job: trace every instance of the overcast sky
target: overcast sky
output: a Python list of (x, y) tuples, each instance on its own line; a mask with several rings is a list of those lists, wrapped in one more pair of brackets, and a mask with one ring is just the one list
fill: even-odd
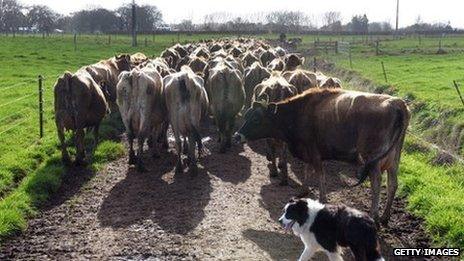
[[(205, 14), (216, 12), (229, 12), (238, 15), (249, 15), (253, 13), (266, 12), (276, 10), (297, 10), (313, 16), (314, 19), (319, 20), (317, 25), (320, 26), (322, 14), (327, 11), (338, 11), (342, 14), (343, 22), (350, 21), (352, 15), (366, 13), (370, 21), (388, 21), (394, 26), (395, 20), (396, 0), (324, 0), (320, 1), (300, 0), (150, 0), (135, 0), (140, 4), (150, 4), (155, 5), (162, 11), (164, 19), (167, 23), (176, 23), (184, 19), (192, 19), (195, 23), (202, 22)], [(464, 5), (464, 0), (442, 0), (438, 1), (424, 0), (400, 0), (400, 27), (413, 24), (419, 15), (424, 22), (450, 22), (453, 27), (464, 28), (464, 19), (462, 13)], [(57, 12), (67, 14), (84, 8), (97, 6), (111, 9), (132, 1), (124, 0), (101, 0), (97, 1), (91, 0), (68, 1), (58, 0), (19, 0), (25, 4), (44, 4), (49, 6)]]

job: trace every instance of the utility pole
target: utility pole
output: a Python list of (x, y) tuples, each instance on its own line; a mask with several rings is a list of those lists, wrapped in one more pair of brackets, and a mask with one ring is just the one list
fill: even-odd
[(135, 0), (133, 0), (132, 3), (132, 47), (136, 47), (137, 45), (137, 34), (136, 30), (137, 28), (136, 21), (137, 23), (136, 14), (136, 7)]
[(397, 0), (397, 4), (396, 15), (396, 34), (398, 33), (399, 21), (399, 0)]

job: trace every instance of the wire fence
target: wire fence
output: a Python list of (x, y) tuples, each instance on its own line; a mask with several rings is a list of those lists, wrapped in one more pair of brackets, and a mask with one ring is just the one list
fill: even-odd
[[(38, 88), (31, 89), (31, 93), (25, 94), (3, 103), (0, 106), (0, 110), (8, 110), (8, 108), (13, 111), (12, 113), (5, 115), (0, 118), (0, 137), (5, 137), (5, 135), (10, 134), (16, 129), (23, 128), (27, 125), (38, 126), (39, 131), (37, 137), (32, 140), (30, 144), (36, 144), (43, 136), (43, 128), (44, 120), (43, 115), (44, 111), (43, 108), (44, 102), (43, 95), (43, 87), (42, 85), (43, 77), (39, 75), (37, 83), (27, 82), (21, 82), (5, 87), (0, 87), (0, 91), (4, 94), (8, 90), (15, 88), (20, 88), (38, 86)], [(23, 105), (24, 101), (28, 103), (26, 107), (18, 108), (17, 104)], [(36, 124), (35, 122), (37, 114), (39, 117)], [(30, 129), (24, 129), (22, 130), (28, 132)], [(38, 99), (34, 101), (32, 98), (34, 97)]]

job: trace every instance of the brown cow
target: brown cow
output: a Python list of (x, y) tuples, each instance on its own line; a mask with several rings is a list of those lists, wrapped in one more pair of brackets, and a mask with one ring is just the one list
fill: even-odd
[(231, 147), (231, 139), (236, 117), (244, 105), (245, 95), (242, 76), (241, 72), (235, 69), (232, 69), (223, 63), (222, 63), (210, 70), (206, 84), (206, 88), (210, 102), (211, 111), (214, 117), (219, 132), (220, 152), (224, 153), (226, 149)]
[(207, 63), (204, 59), (199, 57), (195, 57), (195, 58), (191, 60), (188, 66), (189, 66), (194, 73), (202, 77), (203, 76), (203, 72), (208, 64)]
[(85, 134), (84, 129), (90, 130), (93, 127), (94, 137), (93, 151), (98, 143), (98, 137), (99, 127), (102, 120), (109, 111), (108, 105), (100, 86), (94, 81), (90, 74), (83, 70), (81, 70), (74, 75), (69, 72), (67, 72), (57, 80), (54, 89), (54, 99), (55, 119), (58, 135), (61, 145), (62, 159), (65, 164), (69, 165), (71, 162), (68, 152), (64, 134), (66, 130), (70, 130), (74, 132), (75, 136), (75, 144), (77, 151), (75, 165), (87, 165), (85, 152), (84, 139)]
[[(165, 121), (165, 108), (163, 96), (163, 86), (162, 79), (160, 75), (152, 65), (141, 69), (135, 68), (131, 71), (122, 73), (117, 88), (118, 97), (117, 100), (122, 119), (126, 129), (129, 142), (129, 164), (136, 164), (138, 171), (142, 172), (146, 170), (142, 159), (143, 147), (146, 139), (152, 137), (159, 137), (163, 129), (163, 125)], [(134, 151), (133, 142), (137, 137), (138, 145), (137, 156)], [(152, 144), (153, 156), (158, 157), (156, 148), (156, 144)], [(151, 138), (152, 142), (157, 142), (158, 138)]]
[(106, 97), (108, 102), (112, 105), (116, 105), (116, 86), (118, 82), (118, 77), (123, 71), (127, 71), (131, 70), (132, 66), (132, 61), (131, 63), (132, 56), (125, 54), (113, 57), (110, 59), (101, 61), (98, 63), (81, 68), (80, 70), (85, 70), (91, 75), (93, 79), (103, 87), (104, 91)]
[(260, 60), (263, 66), (268, 66), (269, 63), (276, 58), (277, 58), (276, 54), (269, 50), (267, 50), (260, 54)]
[(189, 169), (192, 174), (196, 173), (197, 169), (195, 151), (195, 144), (198, 144), (199, 155), (202, 150), (202, 143), (199, 131), (200, 127), (200, 121), (203, 113), (209, 105), (208, 97), (204, 88), (204, 83), (203, 79), (192, 72), (189, 67), (184, 66), (179, 73), (172, 74), (164, 79), (165, 91), (165, 102), (167, 107), (170, 123), (172, 127), (176, 143), (176, 148), (178, 156), (176, 167), (176, 172), (183, 172), (183, 168), (181, 159), (182, 149), (182, 143), (181, 136), (188, 137), (188, 145)]
[[(282, 101), (297, 94), (298, 90), (294, 86), (290, 84), (278, 73), (273, 73), (271, 77), (255, 87), (253, 98), (254, 101), (264, 101), (265, 103)], [(287, 151), (287, 147), (286, 143), (280, 140), (272, 139), (267, 139), (266, 141), (268, 145), (267, 160), (271, 162), (268, 165), (271, 177), (278, 177), (277, 164), (277, 158), (279, 158), (278, 168), (280, 169), (281, 178), (280, 185), (288, 185)]]
[(267, 67), (269, 69), (272, 71), (283, 71), (285, 65), (283, 60), (280, 58), (276, 58), (270, 62)]
[(246, 121), (234, 137), (243, 142), (266, 138), (273, 138), (282, 140), (287, 143), (292, 154), (310, 165), (319, 177), (319, 197), (322, 202), (326, 202), (325, 177), (322, 161), (327, 160), (338, 160), (357, 163), (361, 157), (365, 163), (360, 169), (358, 186), (369, 176), (371, 181), (372, 195), (371, 216), (378, 220), (381, 172), (388, 171), (388, 197), (384, 213), (381, 219), (383, 223), (388, 221), (391, 207), (397, 187), (397, 173), (402, 146), (410, 118), (410, 114), (406, 104), (403, 100), (386, 95), (381, 95), (335, 89), (326, 89), (312, 88), (301, 94), (282, 102), (269, 104), (255, 103), (245, 116)]
[(244, 78), (244, 86), (246, 99), (245, 100), (245, 108), (249, 108), (251, 106), (252, 100), (253, 92), (256, 86), (262, 82), (263, 80), (268, 78), (271, 76), (271, 72), (266, 68), (262, 66), (261, 66), (259, 62), (256, 62), (249, 67), (245, 69)]
[(297, 69), (304, 64), (305, 59), (303, 58), (305, 57), (301, 57), (297, 54), (293, 53), (294, 54), (288, 54), (285, 58), (285, 64), (284, 71), (293, 71)]
[(254, 55), (250, 52), (246, 52), (243, 56), (242, 58), (243, 64), (244, 67), (248, 67), (252, 65), (252, 64), (256, 62), (260, 62), (260, 60)]
[(283, 73), (283, 77), (291, 84), (295, 86), (298, 90), (298, 93), (301, 93), (310, 88), (313, 88), (318, 86), (316, 75), (312, 72), (304, 70), (296, 70), (294, 71), (288, 71)]
[(175, 69), (176, 66), (181, 57), (180, 58), (180, 54), (175, 50), (176, 49), (170, 48), (168, 49), (167, 49), (161, 53), (160, 57), (164, 59), (170, 68)]

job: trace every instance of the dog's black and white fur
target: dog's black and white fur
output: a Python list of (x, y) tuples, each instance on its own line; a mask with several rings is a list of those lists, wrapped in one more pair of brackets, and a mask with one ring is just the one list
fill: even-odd
[(309, 260), (317, 251), (323, 250), (330, 260), (343, 260), (341, 253), (341, 247), (349, 247), (352, 251), (356, 260), (378, 261), (383, 260), (380, 251), (375, 223), (367, 214), (343, 205), (325, 205), (310, 199), (291, 199), (284, 209), (284, 213), (278, 221), (288, 230), (293, 230), (294, 234), (300, 237), (306, 247), (298, 260), (303, 261)]

